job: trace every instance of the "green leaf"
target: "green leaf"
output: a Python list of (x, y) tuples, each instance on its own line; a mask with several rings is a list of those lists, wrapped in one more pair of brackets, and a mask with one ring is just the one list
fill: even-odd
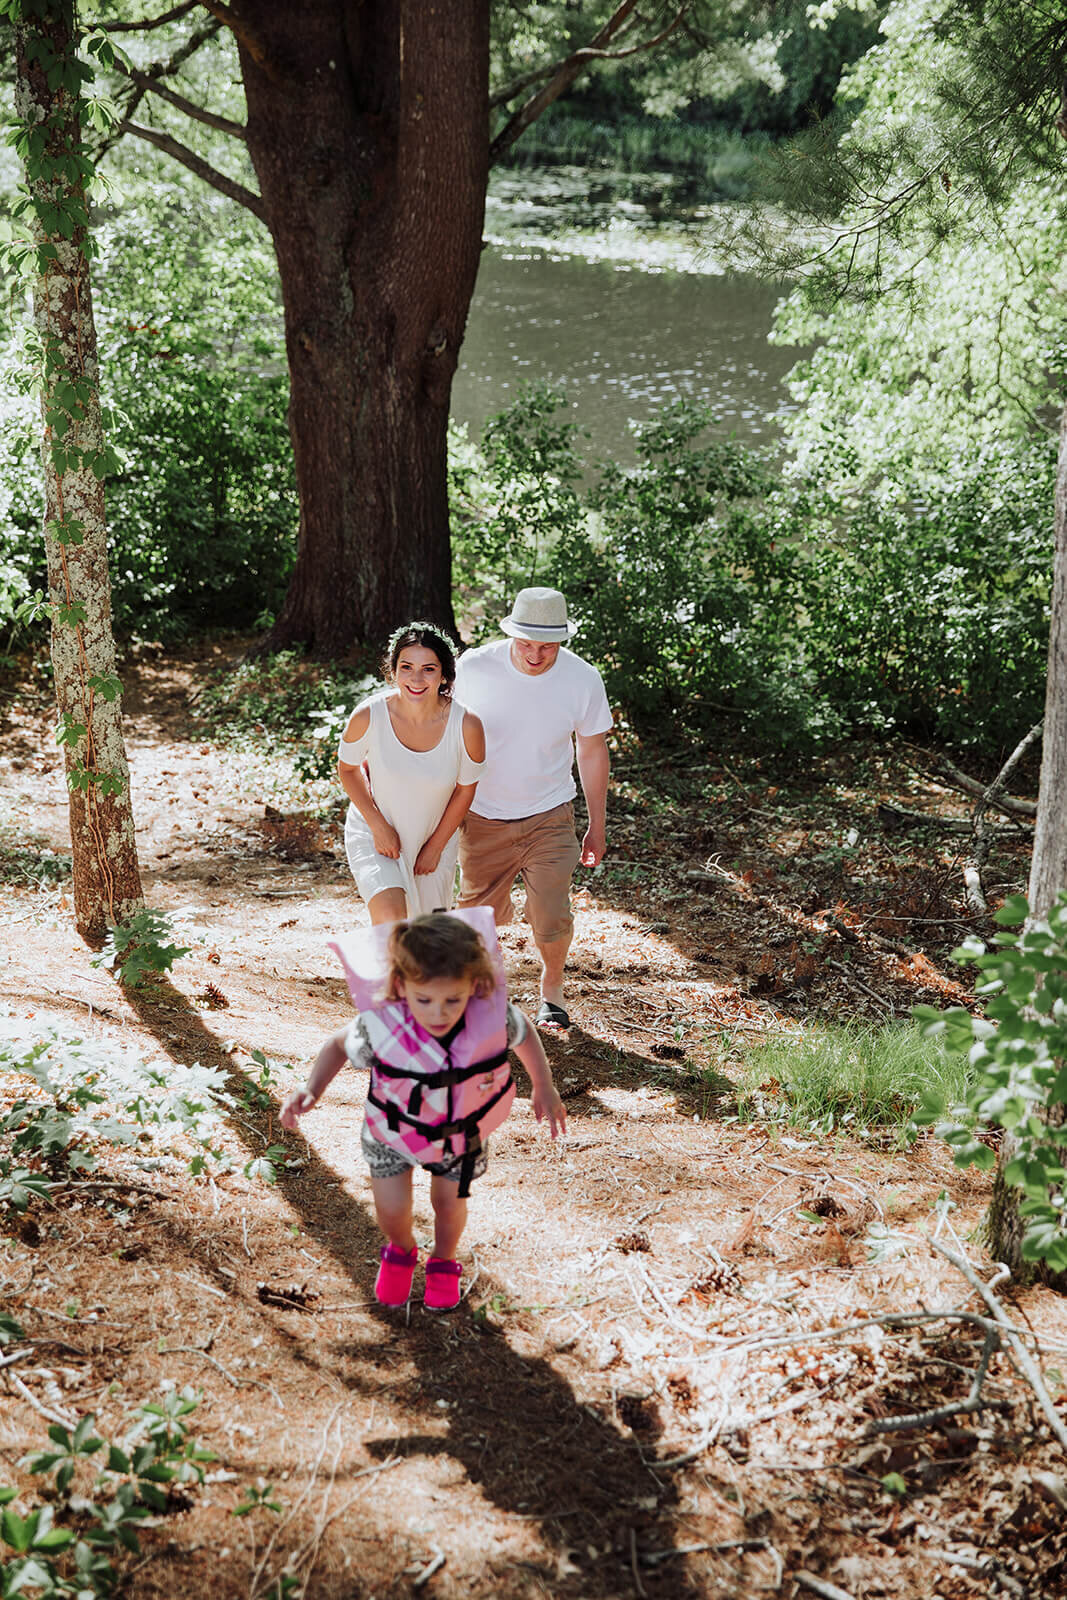
[(0, 1312), (0, 1347), (25, 1337), (23, 1327), (12, 1317), (6, 1313)]
[(103, 1441), (91, 1435), (96, 1418), (90, 1413), (82, 1417), (76, 1426), (72, 1441), (73, 1449), (77, 1452), (85, 1454), (94, 1453), (101, 1448)]
[(158, 1512), (166, 1511), (168, 1501), (167, 1495), (153, 1483), (142, 1478), (138, 1480), (139, 1493), (144, 1502)]
[(1003, 926), (1024, 924), (1029, 913), (1029, 904), (1025, 895), (1019, 894), (1013, 894), (1007, 898), (994, 914), (993, 920), (998, 924)]
[(30, 1549), (38, 1527), (39, 1513), (31, 1512), (25, 1518), (21, 1518), (11, 1510), (5, 1510), (0, 1518), (0, 1533), (4, 1539), (17, 1553), (22, 1554)]
[(115, 701), (121, 693), (121, 681), (118, 677), (113, 675), (108, 676), (92, 675), (87, 681), (88, 688), (98, 694), (109, 703)]
[(64, 1549), (74, 1542), (77, 1536), (73, 1531), (65, 1528), (52, 1527), (44, 1534), (34, 1540), (33, 1549), (46, 1551)]

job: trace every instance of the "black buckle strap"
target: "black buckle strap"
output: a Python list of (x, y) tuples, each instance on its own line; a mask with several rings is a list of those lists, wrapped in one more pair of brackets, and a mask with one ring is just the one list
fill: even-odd
[(479, 1138), (478, 1125), (487, 1112), (501, 1100), (514, 1086), (514, 1081), (509, 1072), (508, 1079), (501, 1089), (482, 1105), (477, 1112), (473, 1112), (466, 1117), (445, 1123), (430, 1124), (422, 1121), (415, 1115), (405, 1113), (391, 1101), (384, 1100), (371, 1090), (367, 1097), (369, 1102), (385, 1113), (390, 1131), (397, 1132), (401, 1122), (423, 1136), (428, 1142), (444, 1144), (456, 1135), (463, 1135), (469, 1145), (472, 1138)]
[(432, 1073), (416, 1073), (407, 1068), (396, 1068), (382, 1061), (378, 1056), (374, 1055), (374, 1068), (380, 1076), (387, 1078), (418, 1078), (424, 1089), (430, 1089), (455, 1086), (473, 1077), (494, 1071), (507, 1062), (508, 1052), (504, 1050), (492, 1056), (463, 1068), (448, 1068)]

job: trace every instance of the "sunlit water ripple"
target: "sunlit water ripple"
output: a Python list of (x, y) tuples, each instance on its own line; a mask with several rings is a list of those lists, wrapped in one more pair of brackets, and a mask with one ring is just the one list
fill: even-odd
[(711, 407), (714, 434), (766, 445), (778, 438), (777, 416), (791, 405), (782, 381), (799, 353), (766, 343), (779, 290), (750, 276), (720, 274), (708, 244), (713, 207), (694, 204), (677, 180), (641, 176), (610, 180), (571, 168), (548, 173), (510, 172), (494, 176), (485, 229), (487, 241), (454, 391), (453, 414), (477, 432), (488, 416), (509, 404), (523, 383), (534, 380), (566, 385), (575, 418), (589, 433), (589, 457), (630, 459), (629, 422), (645, 420), (679, 396)]

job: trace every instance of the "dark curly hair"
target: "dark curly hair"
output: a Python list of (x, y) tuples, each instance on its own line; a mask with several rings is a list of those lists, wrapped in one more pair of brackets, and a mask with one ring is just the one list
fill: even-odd
[(445, 913), (430, 913), (396, 924), (389, 938), (389, 974), (386, 986), (386, 998), (397, 999), (396, 983), (398, 979), (408, 982), (431, 981), (438, 978), (455, 979), (470, 978), (476, 994), (486, 996), (495, 988), (496, 975), (486, 947), (477, 931), (461, 918)]
[(382, 662), (383, 677), (392, 682), (400, 655), (404, 649), (417, 646), (431, 651), (437, 656), (442, 672), (442, 681), (439, 691), (439, 698), (450, 699), (456, 675), (455, 656), (456, 645), (444, 632), (433, 625), (422, 621), (413, 621), (396, 629), (387, 642), (385, 655)]

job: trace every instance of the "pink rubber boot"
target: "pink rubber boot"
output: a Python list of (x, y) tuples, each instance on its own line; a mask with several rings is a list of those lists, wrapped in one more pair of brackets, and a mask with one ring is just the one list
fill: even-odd
[(460, 1299), (460, 1278), (463, 1268), (456, 1260), (430, 1257), (426, 1265), (426, 1275), (424, 1301), (426, 1309), (434, 1311), (448, 1311), (456, 1308)]
[(405, 1252), (389, 1242), (381, 1249), (381, 1262), (374, 1289), (376, 1300), (385, 1305), (398, 1306), (407, 1303), (419, 1254), (416, 1246), (409, 1252)]

